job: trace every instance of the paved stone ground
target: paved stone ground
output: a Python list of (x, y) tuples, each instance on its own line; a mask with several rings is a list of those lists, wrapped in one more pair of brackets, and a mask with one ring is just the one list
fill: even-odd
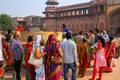
[[(117, 62), (117, 66), (118, 67), (114, 68), (114, 71), (110, 73), (107, 73), (103, 72), (103, 75), (102, 80), (120, 80), (120, 76), (119, 78), (120, 74), (120, 58), (116, 60)], [(77, 80), (87, 80), (91, 78), (92, 74), (92, 68), (88, 68), (86, 73), (85, 77), (81, 78), (77, 78)], [(5, 80), (16, 80), (14, 79), (13, 78), (13, 74), (11, 73), (6, 72), (8, 73), (4, 73)], [(22, 69), (21, 73), (22, 77), (22, 80), (25, 80), (25, 70)], [(68, 72), (70, 72), (69, 77), (71, 77), (71, 71)], [(96, 78), (99, 78), (97, 77), (99, 76), (97, 72)], [(71, 80), (71, 79), (70, 78), (70, 80)]]
[[(120, 58), (116, 60), (117, 64), (117, 66), (118, 67), (114, 68), (113, 72), (108, 73), (104, 72), (103, 72), (102, 76), (103, 74), (102, 79), (103, 80), (120, 80), (120, 76), (119, 78), (120, 74)], [(92, 68), (88, 68), (86, 73), (85, 77), (81, 78), (77, 78), (77, 80), (87, 80), (91, 78), (92, 74)], [(97, 72), (96, 78), (100, 77), (99, 76), (99, 74)]]

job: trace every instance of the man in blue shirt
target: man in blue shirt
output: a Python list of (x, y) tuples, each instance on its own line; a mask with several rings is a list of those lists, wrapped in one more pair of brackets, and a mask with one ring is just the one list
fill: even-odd
[(70, 32), (70, 31), (66, 26), (65, 24), (62, 24), (63, 28), (63, 32), (67, 32), (66, 33)]
[(76, 44), (71, 41), (72, 35), (71, 37), (71, 33), (66, 33), (66, 36), (67, 40), (61, 43), (61, 49), (63, 53), (63, 64), (64, 76), (64, 80), (68, 80), (68, 69), (70, 68), (72, 71), (72, 79), (70, 80), (77, 80), (75, 79), (76, 77), (76, 68), (79, 64), (78, 63), (77, 48)]
[(15, 68), (16, 76), (16, 80), (21, 80), (20, 74), (21, 68), (22, 55), (24, 51), (22, 44), (23, 43), (19, 40), (20, 36), (20, 32), (18, 31), (17, 30), (14, 34), (14, 38), (11, 40), (10, 47), (14, 54), (15, 66), (14, 64)]

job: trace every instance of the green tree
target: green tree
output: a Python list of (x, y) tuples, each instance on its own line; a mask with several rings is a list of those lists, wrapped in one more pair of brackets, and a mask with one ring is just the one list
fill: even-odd
[(0, 29), (6, 31), (8, 29), (13, 29), (12, 19), (11, 16), (10, 16), (6, 14), (1, 14), (0, 17)]

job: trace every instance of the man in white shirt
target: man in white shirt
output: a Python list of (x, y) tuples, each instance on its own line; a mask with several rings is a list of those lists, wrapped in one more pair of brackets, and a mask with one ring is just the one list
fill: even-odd
[(62, 35), (62, 42), (66, 41), (66, 33), (65, 31)]
[(109, 42), (109, 37), (106, 31), (103, 31), (103, 37), (105, 41), (105, 42)]
[(68, 80), (68, 70), (69, 68), (72, 69), (72, 79), (70, 80), (75, 80), (76, 76), (76, 66), (78, 66), (78, 61), (77, 52), (77, 48), (76, 44), (71, 41), (72, 35), (71, 37), (71, 33), (66, 33), (66, 36), (67, 40), (61, 43), (61, 49), (63, 53), (63, 62), (64, 68), (63, 66), (64, 70), (64, 80)]

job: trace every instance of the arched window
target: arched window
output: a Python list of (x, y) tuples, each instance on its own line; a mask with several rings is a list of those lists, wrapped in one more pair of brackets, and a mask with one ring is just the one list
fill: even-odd
[(74, 16), (75, 15), (75, 11), (72, 11), (72, 15)]
[(100, 22), (100, 29), (104, 30), (105, 28), (104, 22)]
[(86, 14), (88, 14), (88, 8), (86, 11)]
[(90, 23), (90, 29), (93, 29), (94, 27), (93, 23)]
[(77, 27), (80, 25), (76, 24), (75, 31), (79, 32), (79, 28)]
[(83, 10), (81, 10), (81, 14), (83, 15)]
[(64, 16), (66, 16), (66, 12), (65, 11)]
[(71, 14), (70, 10), (68, 13), (68, 16), (72, 15)]
[(68, 28), (70, 29), (70, 24), (68, 24)]
[(79, 15), (79, 11), (77, 9), (76, 15)]
[(85, 23), (85, 29), (88, 30), (89, 30), (88, 25), (88, 23)]
[(54, 17), (54, 15), (55, 14), (51, 13), (51, 17)]
[(83, 29), (83, 23), (81, 23), (80, 28)]
[(63, 16), (63, 13), (61, 13), (61, 16)]

